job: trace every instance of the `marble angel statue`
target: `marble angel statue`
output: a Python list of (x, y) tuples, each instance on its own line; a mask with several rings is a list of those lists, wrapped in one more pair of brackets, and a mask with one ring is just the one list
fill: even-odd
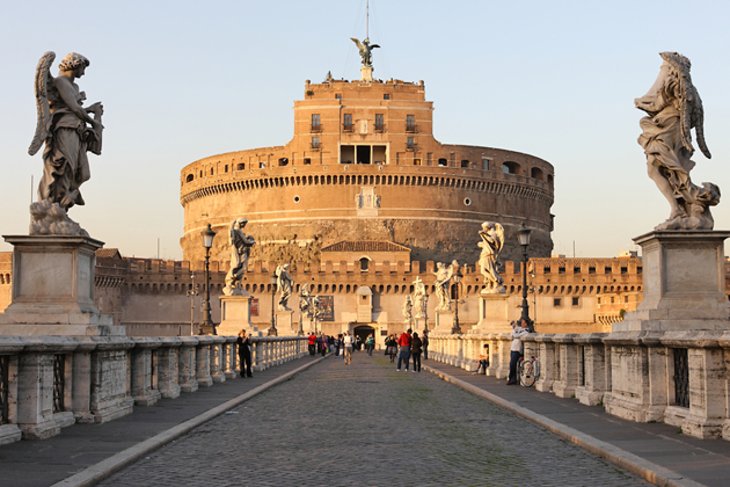
[(288, 305), (288, 301), (292, 293), (292, 289), (293, 283), (292, 278), (288, 270), (289, 268), (289, 263), (277, 266), (275, 271), (277, 278), (277, 288), (280, 294), (280, 297), (278, 303), (278, 307), (279, 311), (291, 311)]
[(504, 245), (504, 229), (501, 224), (494, 222), (483, 222), (479, 234), (481, 241), (477, 244), (481, 249), (478, 265), (484, 280), (484, 287), (483, 292), (488, 293), (495, 293), (504, 292), (503, 279), (499, 273), (499, 257)]
[(248, 222), (247, 218), (240, 218), (233, 221), (229, 233), (229, 241), (231, 254), (230, 263), (230, 268), (225, 279), (225, 286), (223, 290), (223, 294), (228, 296), (242, 294), (241, 283), (243, 275), (246, 271), (251, 249), (255, 243), (254, 237), (250, 235), (246, 235), (243, 230)]

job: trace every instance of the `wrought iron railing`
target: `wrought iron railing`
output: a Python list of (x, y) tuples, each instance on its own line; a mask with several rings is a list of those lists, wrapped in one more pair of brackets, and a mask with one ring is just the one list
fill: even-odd
[(688, 408), (690, 407), (689, 392), (689, 378), (688, 355), (688, 349), (684, 348), (673, 348), (674, 364), (674, 373), (675, 397), (675, 404), (678, 406)]
[(65, 406), (64, 402), (65, 394), (65, 355), (61, 354), (54, 355), (53, 372), (54, 381), (53, 382), (53, 412), (55, 413), (65, 411)]
[(0, 424), (5, 424), (9, 422), (9, 408), (8, 404), (9, 380), (8, 378), (9, 356), (0, 356)]

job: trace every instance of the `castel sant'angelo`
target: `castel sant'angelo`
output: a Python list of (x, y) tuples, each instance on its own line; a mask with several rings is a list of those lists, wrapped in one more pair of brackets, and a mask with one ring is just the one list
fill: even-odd
[[(532, 230), (531, 254), (548, 257), (553, 247), (551, 239), (554, 169), (551, 163), (534, 156), (506, 149), (440, 143), (433, 137), (433, 103), (427, 100), (424, 82), (373, 79), (373, 67), (363, 63), (360, 80), (335, 80), (330, 74), (322, 83), (305, 82), (303, 99), (294, 102), (294, 136), (286, 145), (248, 149), (210, 156), (187, 165), (180, 173), (180, 196), (184, 211), (184, 234), (181, 240), (184, 260), (201, 260), (200, 232), (210, 223), (215, 231), (226, 234), (232, 220), (242, 217), (248, 218), (247, 231), (257, 238), (251, 260), (303, 262), (319, 261), (321, 248), (343, 241), (367, 241), (392, 242), (409, 248), (413, 260), (475, 263), (479, 255), (477, 232), (482, 221), (498, 221), (506, 228), (504, 259), (518, 259), (515, 231), (524, 223)], [(212, 260), (228, 260), (227, 239), (219, 238), (211, 252)]]

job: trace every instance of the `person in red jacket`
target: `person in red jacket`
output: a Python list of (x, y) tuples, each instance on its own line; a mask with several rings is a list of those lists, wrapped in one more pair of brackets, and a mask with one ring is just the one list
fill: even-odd
[(411, 335), (412, 331), (410, 328), (407, 331), (402, 333), (398, 339), (398, 344), (400, 348), (398, 359), (397, 368), (396, 370), (401, 371), (401, 363), (405, 363), (405, 371), (408, 371), (408, 369), (410, 358), (410, 350), (412, 339)]
[(308, 337), (308, 350), (310, 355), (313, 356), (315, 355), (316, 351), (317, 336), (312, 331)]

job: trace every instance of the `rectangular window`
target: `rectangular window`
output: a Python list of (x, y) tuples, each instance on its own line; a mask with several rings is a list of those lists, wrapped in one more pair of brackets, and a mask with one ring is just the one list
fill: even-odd
[(626, 267), (621, 267), (620, 270), (621, 274), (627, 274), (628, 272), (628, 268)]
[(589, 266), (588, 273), (591, 274), (595, 274), (596, 272), (596, 267), (594, 266)]
[(601, 304), (601, 297), (598, 297), (597, 300), (597, 304), (601, 305), (599, 304)]
[(311, 165), (311, 158), (304, 158), (303, 160), (303, 164), (306, 165)]
[(266, 163), (263, 161), (259, 161), (259, 169), (264, 169), (266, 167)]
[(406, 115), (406, 132), (415, 132), (416, 130), (415, 120), (415, 116), (411, 114), (407, 114), (409, 115)]
[(604, 269), (604, 273), (607, 274), (611, 274), (612, 272), (612, 267), (608, 266), (605, 266)]
[(335, 98), (338, 100), (341, 100), (342, 99), (342, 95), (340, 94), (335, 94)]
[(319, 148), (320, 146), (320, 140), (319, 136), (312, 136), (311, 141), (311, 147), (314, 148)]
[(574, 274), (580, 274), (581, 272), (581, 267), (579, 266), (574, 266), (573, 271)]
[(415, 158), (414, 161), (414, 165), (417, 166), (421, 166), (422, 164), (421, 159), (419, 158)]
[(641, 266), (637, 266), (637, 274), (642, 274), (643, 268)]
[(407, 148), (410, 149), (414, 149), (415, 145), (415, 142), (414, 137), (409, 136), (408, 138), (407, 136)]
[(447, 159), (443, 158), (439, 158), (438, 161), (438, 166), (441, 167), (447, 167), (448, 165)]
[(615, 297), (612, 296), (610, 299), (611, 304), (614, 304), (615, 302)]
[(581, 298), (577, 297), (572, 297), (572, 306), (579, 306), (580, 304), (579, 299)]
[(622, 297), (624, 298), (624, 303), (628, 303), (629, 301), (629, 297), (627, 296)]
[(320, 131), (321, 129), (320, 114), (312, 114), (311, 117), (311, 130), (314, 131)]
[(559, 274), (564, 274), (566, 273), (566, 269), (565, 266), (559, 266)]
[(490, 169), (490, 160), (487, 158), (482, 157), (482, 170), (487, 171)]
[(386, 100), (390, 100), (390, 95), (389, 93), (385, 93), (383, 96), (383, 99)]
[(468, 160), (461, 160), (461, 168), (469, 168), (470, 166), (470, 161)]
[(381, 113), (376, 113), (375, 116), (375, 124), (374, 128), (376, 132), (380, 132), (384, 131), (384, 115)]
[(546, 274), (550, 274), (551, 272), (551, 267), (549, 266), (544, 266), (543, 273)]
[(561, 305), (561, 298), (553, 298), (553, 306), (556, 307), (560, 307)]
[(343, 130), (346, 132), (351, 132), (353, 129), (353, 125), (352, 114), (346, 112), (343, 116)]

